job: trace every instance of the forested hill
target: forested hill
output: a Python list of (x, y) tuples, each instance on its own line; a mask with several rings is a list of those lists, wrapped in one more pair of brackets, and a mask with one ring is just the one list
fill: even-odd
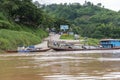
[(67, 3), (63, 4), (54, 4), (43, 6), (44, 11), (45, 11), (51, 16), (55, 18), (60, 18), (62, 20), (68, 21), (68, 22), (70, 26), (71, 27), (72, 27), (75, 32), (80, 34), (82, 36), (97, 38), (120, 38), (120, 12), (116, 12), (108, 9), (105, 9), (103, 5), (100, 3), (99, 3), (96, 5), (92, 4), (94, 3), (88, 2), (86, 2), (82, 5), (78, 3), (66, 4)]
[(45, 30), (49, 25), (49, 23), (45, 20), (48, 20), (47, 14), (45, 14), (43, 10), (39, 7), (38, 3), (35, 3), (31, 0), (0, 0), (0, 52), (6, 50), (10, 49), (8, 50), (14, 49), (14, 50), (19, 46), (25, 46), (34, 45), (40, 43), (44, 37), (48, 36), (48, 34)]

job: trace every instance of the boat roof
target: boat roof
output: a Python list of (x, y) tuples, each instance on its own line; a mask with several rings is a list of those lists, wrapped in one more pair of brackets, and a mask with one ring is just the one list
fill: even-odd
[(120, 39), (102, 39), (99, 41), (120, 41)]

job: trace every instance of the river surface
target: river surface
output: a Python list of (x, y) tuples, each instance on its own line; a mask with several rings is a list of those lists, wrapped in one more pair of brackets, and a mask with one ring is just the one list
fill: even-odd
[(76, 52), (78, 53), (68, 52), (47, 52), (43, 53), (26, 53), (8, 54), (4, 54), (0, 55), (0, 80), (120, 80), (120, 53), (82, 53)]

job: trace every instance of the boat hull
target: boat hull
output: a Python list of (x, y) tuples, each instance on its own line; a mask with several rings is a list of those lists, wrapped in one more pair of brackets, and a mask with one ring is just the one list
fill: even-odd
[(49, 48), (45, 48), (47, 49), (43, 49), (33, 50), (24, 50), (20, 51), (14, 50), (8, 50), (5, 52), (9, 53), (13, 53), (22, 52), (45, 52), (51, 49)]
[(68, 49), (62, 48), (50, 48), (56, 51), (85, 51), (98, 50), (119, 50), (120, 48), (104, 48), (92, 49), (72, 49), (66, 48)]

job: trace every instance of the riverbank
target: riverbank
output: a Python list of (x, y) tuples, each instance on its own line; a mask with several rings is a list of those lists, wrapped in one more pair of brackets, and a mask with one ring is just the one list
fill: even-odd
[(78, 40), (70, 40), (60, 39), (60, 36), (62, 35), (51, 33), (50, 33), (48, 37), (43, 40), (40, 44), (35, 45), (35, 47), (37, 47), (48, 48), (47, 43), (48, 40), (53, 41), (63, 41), (68, 42), (71, 43), (69, 42), (76, 43), (80, 43), (80, 41)]
[[(43, 54), (47, 55), (54, 54), (73, 54), (86, 53), (120, 53), (120, 52), (119, 48), (118, 50), (93, 50), (79, 51), (67, 51), (63, 52), (65, 51), (57, 52), (58, 51), (54, 52), (53, 50), (50, 50), (46, 52), (34, 52), (34, 54), (32, 54), (32, 51), (30, 55), (27, 53), (23, 54), (25, 53), (21, 53), (17, 54), (16, 53), (12, 55), (15, 56), (35, 56), (39, 55)], [(60, 35), (58, 34), (56, 34), (50, 33), (48, 37), (43, 40), (40, 44), (35, 45), (36, 48), (48, 48), (47, 44), (48, 40), (55, 41), (59, 41), (72, 42), (76, 42), (76, 43), (80, 41), (78, 40), (66, 40), (60, 39)], [(10, 54), (9, 54), (9, 55), (13, 56)], [(40, 53), (41, 54), (39, 54), (39, 53)]]

